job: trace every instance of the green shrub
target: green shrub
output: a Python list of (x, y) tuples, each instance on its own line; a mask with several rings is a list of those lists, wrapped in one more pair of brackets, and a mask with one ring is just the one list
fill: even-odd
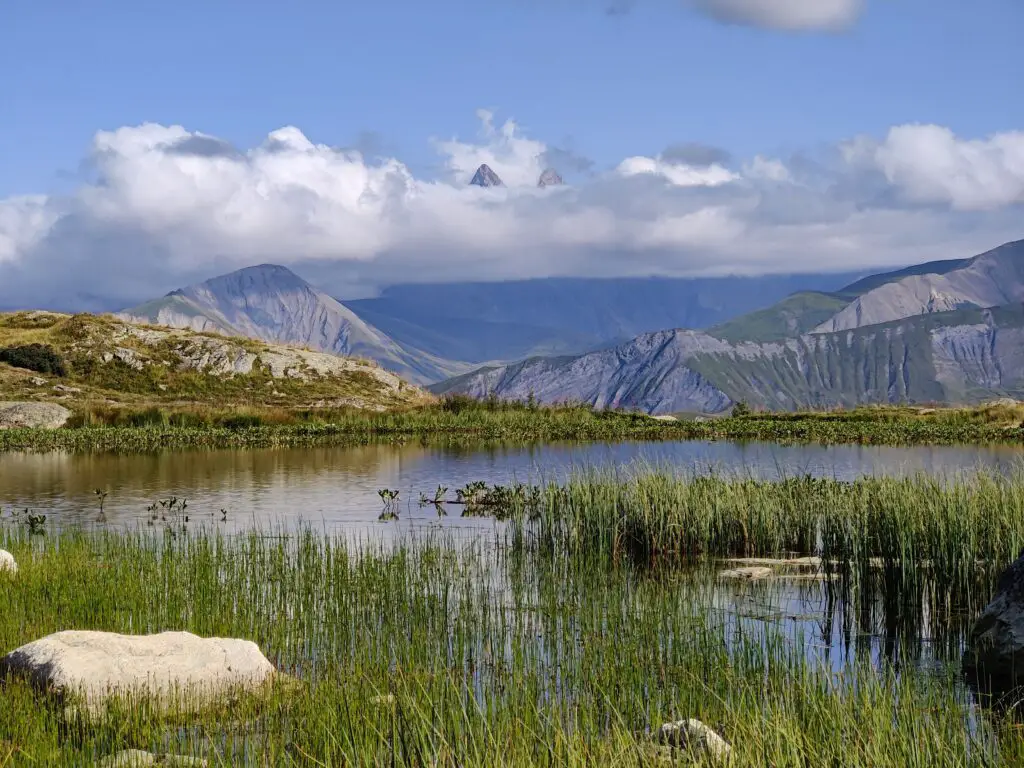
[(751, 410), (745, 401), (739, 401), (734, 406), (732, 410), (732, 417), (737, 418), (748, 416), (751, 414)]
[(0, 363), (6, 363), (14, 367), (30, 370), (45, 374), (54, 375), (62, 377), (66, 375), (66, 368), (63, 360), (59, 353), (50, 346), (37, 343), (7, 347), (0, 347)]

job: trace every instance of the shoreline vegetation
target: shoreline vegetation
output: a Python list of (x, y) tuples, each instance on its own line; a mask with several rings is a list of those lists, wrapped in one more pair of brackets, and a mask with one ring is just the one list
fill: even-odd
[[(345, 540), (310, 531), (253, 531), (230, 536), (199, 530), (171, 537), (165, 533), (64, 530), (35, 536), (20, 528), (0, 527), (0, 546), (13, 552), (20, 565), (15, 577), (0, 575), (0, 650), (5, 652), (57, 630), (73, 627), (133, 633), (183, 629), (204, 636), (251, 638), (293, 684), (271, 687), (262, 698), (236, 698), (184, 719), (115, 699), (105, 713), (85, 726), (72, 717), (69, 702), (38, 691), (21, 679), (6, 680), (0, 712), (0, 762), (7, 765), (85, 766), (126, 748), (202, 757), (211, 765), (581, 766), (692, 765), (995, 766), (1020, 764), (1024, 751), (1021, 731), (977, 710), (954, 662), (936, 658), (913, 636), (892, 658), (872, 658), (869, 613), (879, 603), (859, 589), (846, 607), (822, 600), (857, 628), (822, 645), (814, 638), (817, 616), (795, 626), (773, 617), (783, 606), (777, 584), (722, 586), (701, 570), (650, 571), (575, 552), (551, 554), (510, 537), (495, 550), (424, 531), (391, 547), (351, 549)], [(653, 743), (661, 723), (696, 717), (719, 732), (732, 747), (728, 763)], [(928, 615), (904, 600), (889, 600), (886, 616)], [(837, 668), (828, 643), (848, 642)], [(935, 588), (945, 598), (961, 596), (955, 584)], [(817, 581), (804, 589), (828, 594), (828, 581)]]
[(436, 402), (382, 411), (339, 408), (218, 407), (190, 405), (114, 406), (70, 405), (74, 413), (66, 426), (58, 429), (13, 428), (0, 431), (0, 451), (94, 451), (149, 452), (164, 449), (261, 447), (420, 441), (459, 443), (626, 440), (724, 440), (894, 445), (996, 443), (1024, 443), (1024, 404), (1003, 401), (963, 408), (883, 406), (816, 412), (752, 412), (737, 408), (736, 415), (652, 417), (642, 413), (595, 409), (584, 405), (543, 406), (531, 403), (478, 400), (449, 394)]

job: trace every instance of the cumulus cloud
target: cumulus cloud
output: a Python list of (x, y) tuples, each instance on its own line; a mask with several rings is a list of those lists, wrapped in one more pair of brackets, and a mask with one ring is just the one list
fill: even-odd
[[(1020, 204), (1024, 202), (1024, 141), (1018, 133), (966, 140), (935, 126), (898, 126), (882, 138), (858, 137), (837, 147), (832, 161), (813, 164), (798, 159), (759, 156), (734, 162), (728, 153), (683, 144), (654, 156), (637, 155), (574, 180), (569, 167), (568, 185), (537, 189), (537, 177), (559, 153), (509, 120), (497, 124), (491, 112), (480, 111), (481, 136), (472, 142), (453, 138), (433, 142), (443, 171), (438, 178), (420, 178), (396, 157), (368, 159), (360, 150), (313, 144), (297, 127), (281, 127), (256, 147), (238, 148), (219, 138), (181, 127), (147, 124), (96, 133), (89, 160), (96, 178), (65, 197), (25, 196), (0, 201), (0, 305), (115, 310), (221, 272), (260, 262), (283, 262), (345, 297), (390, 283), (574, 275), (689, 275), (867, 269), (964, 256), (1019, 236)], [(491, 165), (507, 186), (482, 190), (466, 183), (481, 163)]]
[(790, 31), (835, 30), (845, 28), (854, 22), (860, 14), (863, 4), (862, 0), (689, 0), (697, 10), (721, 21)]

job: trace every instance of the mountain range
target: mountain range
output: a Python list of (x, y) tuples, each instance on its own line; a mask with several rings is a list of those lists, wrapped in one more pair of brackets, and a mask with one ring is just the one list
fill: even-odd
[(599, 406), (621, 406), (655, 413), (718, 412), (741, 400), (760, 407), (786, 409), (880, 402), (972, 402), (996, 396), (1024, 394), (1024, 240), (969, 258), (922, 264), (887, 273), (703, 278), (552, 278), (503, 282), (389, 286), (375, 298), (339, 302), (284, 267), (261, 264), (181, 289), (119, 314), (129, 320), (301, 345), (317, 350), (366, 357), (437, 393), (456, 392), (518, 399), (533, 396), (544, 402), (579, 400)]
[(996, 396), (1024, 396), (1024, 241), (1018, 241), (969, 259), (934, 262), (861, 279), (835, 292), (797, 292), (773, 306), (701, 331), (676, 329), (645, 334), (612, 348), (579, 355), (530, 359), (510, 365), (486, 367), (432, 387), (433, 391), (523, 399), (532, 395), (543, 402), (582, 401), (602, 407), (628, 407), (653, 413), (718, 412), (740, 401), (772, 409), (844, 406), (883, 402), (976, 402)]

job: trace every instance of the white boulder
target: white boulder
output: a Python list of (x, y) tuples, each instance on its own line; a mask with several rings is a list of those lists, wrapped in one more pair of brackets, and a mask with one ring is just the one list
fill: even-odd
[(0, 572), (5, 572), (16, 573), (18, 569), (14, 556), (8, 551), (0, 549)]
[(686, 750), (696, 754), (709, 757), (714, 762), (724, 762), (731, 756), (731, 747), (722, 736), (699, 720), (693, 718), (663, 724), (656, 735), (658, 743), (670, 749), (677, 749)]
[(275, 670), (254, 642), (238, 639), (202, 638), (187, 632), (166, 632), (150, 635), (125, 635), (107, 632), (70, 630), (56, 633), (18, 648), (0, 659), (0, 676), (17, 675), (27, 677), (37, 687), (80, 699), (86, 713), (100, 713), (111, 696), (138, 697), (152, 700), (160, 707), (197, 708), (233, 692), (254, 691), (272, 680)]
[(150, 752), (134, 749), (129, 749), (107, 756), (97, 763), (98, 768), (144, 768), (150, 766), (162, 766), (182, 768), (191, 768), (204, 767), (208, 765), (207, 761), (200, 758), (167, 754), (158, 755)]

